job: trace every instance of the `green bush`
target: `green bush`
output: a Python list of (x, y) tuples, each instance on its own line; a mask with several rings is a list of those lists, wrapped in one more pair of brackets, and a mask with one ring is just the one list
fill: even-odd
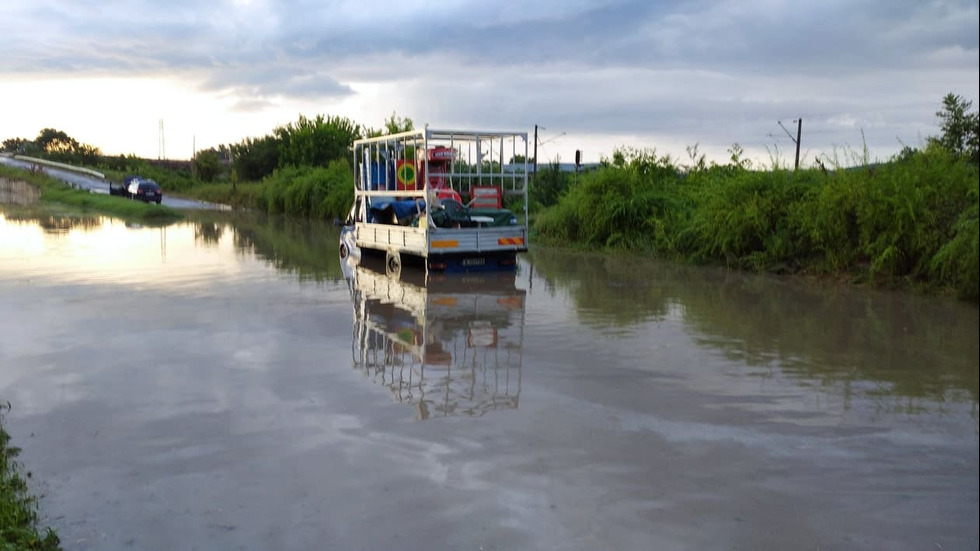
[(974, 189), (974, 205), (962, 214), (956, 226), (953, 238), (943, 245), (932, 259), (930, 266), (932, 274), (943, 284), (953, 287), (961, 298), (975, 300), (979, 299), (980, 291), (978, 284), (980, 280), (980, 223), (978, 223), (978, 210), (976, 189)]
[(557, 204), (558, 200), (566, 193), (573, 181), (571, 175), (560, 170), (559, 164), (557, 160), (553, 163), (540, 167), (529, 187), (528, 191), (529, 205), (533, 212)]
[(685, 253), (695, 259), (720, 259), (731, 265), (758, 270), (795, 270), (800, 260), (809, 256), (808, 241), (802, 233), (798, 222), (808, 216), (810, 197), (818, 183), (814, 181), (820, 174), (813, 171), (796, 173), (780, 169), (769, 172), (759, 172), (743, 170), (732, 171), (722, 167), (714, 167), (691, 177), (688, 190), (692, 198), (693, 213), (685, 232)]
[(648, 250), (668, 254), (674, 251), (673, 235), (669, 232), (674, 218), (683, 216), (686, 209), (684, 198), (677, 192), (679, 174), (668, 158), (657, 159), (653, 151), (632, 151), (627, 155), (597, 171), (579, 175), (579, 181), (570, 187), (554, 207), (543, 212), (536, 224), (536, 229), (544, 240), (553, 244), (576, 243), (591, 248), (604, 248), (626, 250)]
[(858, 169), (835, 171), (818, 195), (814, 218), (807, 229), (815, 244), (816, 252), (821, 253), (832, 268), (839, 271), (855, 265), (868, 267), (868, 276), (884, 282), (893, 282), (901, 277), (923, 282), (933, 277), (935, 256), (957, 233), (957, 224), (972, 205), (976, 205), (977, 185), (977, 171), (975, 166), (956, 158), (941, 148), (929, 147), (926, 151), (916, 152), (890, 163)]
[(615, 158), (595, 172), (583, 175), (553, 206), (538, 214), (535, 227), (542, 243), (595, 249), (649, 251), (663, 257), (681, 257), (698, 262), (718, 262), (744, 269), (784, 273), (801, 271), (845, 276), (884, 285), (906, 284), (953, 288), (964, 298), (978, 297), (977, 239), (978, 166), (933, 144), (922, 151), (908, 151), (891, 162), (854, 168), (752, 171), (737, 163), (724, 166), (698, 164), (686, 174), (680, 174), (667, 159), (658, 159), (650, 153), (633, 151)]
[(256, 198), (256, 207), (270, 213), (284, 213), (321, 219), (342, 218), (347, 214), (353, 201), (353, 176), (347, 162), (343, 160), (332, 161), (327, 167), (288, 167), (276, 171), (262, 182), (262, 190)]

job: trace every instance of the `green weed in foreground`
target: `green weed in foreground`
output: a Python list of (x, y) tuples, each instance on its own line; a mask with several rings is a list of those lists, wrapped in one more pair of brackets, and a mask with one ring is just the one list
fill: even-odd
[(60, 549), (60, 541), (56, 533), (49, 528), (42, 531), (38, 526), (37, 501), (29, 492), (26, 482), (20, 471), (20, 466), (15, 460), (19, 449), (9, 445), (10, 437), (3, 427), (3, 412), (0, 406), (0, 550), (38, 550), (51, 551)]

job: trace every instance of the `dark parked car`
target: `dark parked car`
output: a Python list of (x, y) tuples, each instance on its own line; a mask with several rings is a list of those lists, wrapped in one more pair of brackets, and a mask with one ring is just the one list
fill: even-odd
[(140, 179), (132, 182), (127, 189), (129, 197), (146, 202), (153, 202), (160, 204), (163, 196), (160, 186), (152, 180)]
[(145, 202), (153, 202), (160, 204), (163, 196), (162, 191), (158, 184), (152, 180), (147, 179), (137, 176), (126, 176), (123, 183), (113, 182), (109, 182), (109, 191), (110, 195), (121, 196), (141, 200)]

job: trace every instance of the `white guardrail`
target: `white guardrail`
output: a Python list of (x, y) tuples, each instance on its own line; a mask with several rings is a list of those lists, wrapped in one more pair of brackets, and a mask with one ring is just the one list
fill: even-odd
[(89, 168), (78, 167), (63, 163), (21, 155), (14, 155), (13, 158), (15, 159), (42, 165), (54, 167), (75, 172), (83, 173), (89, 175), (97, 177), (104, 180), (106, 176), (102, 173)]

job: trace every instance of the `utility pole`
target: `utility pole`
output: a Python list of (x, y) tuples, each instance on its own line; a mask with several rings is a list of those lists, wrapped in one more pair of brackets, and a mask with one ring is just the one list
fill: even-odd
[(796, 145), (795, 168), (794, 170), (798, 170), (799, 166), (800, 154), (800, 146), (801, 136), (802, 122), (802, 118), (799, 118), (798, 121), (797, 137), (795, 141)]
[(795, 139), (787, 128), (783, 125), (781, 121), (777, 121), (780, 126), (793, 142), (796, 146), (795, 159), (795, 166), (794, 170), (798, 170), (799, 166), (802, 123), (802, 118), (793, 121), (798, 123), (797, 133)]
[(535, 124), (534, 131), (534, 141), (533, 156), (534, 154), (533, 163), (533, 181), (537, 182), (536, 181), (537, 169), (537, 157), (538, 153), (537, 149), (538, 145), (538, 126), (539, 125)]
[(159, 118), (158, 153), (158, 161), (166, 158), (165, 150), (164, 129), (164, 120)]

